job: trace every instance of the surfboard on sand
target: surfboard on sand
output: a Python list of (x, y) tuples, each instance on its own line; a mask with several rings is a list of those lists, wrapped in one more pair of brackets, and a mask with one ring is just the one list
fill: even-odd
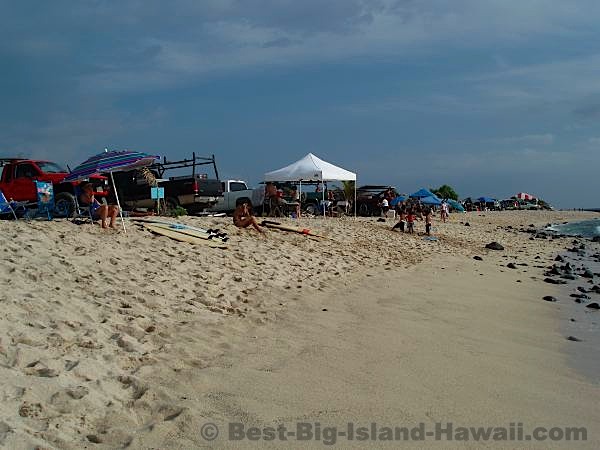
[(201, 245), (206, 245), (212, 247), (225, 249), (227, 247), (222, 241), (205, 238), (183, 233), (182, 230), (178, 230), (167, 227), (161, 227), (160, 224), (144, 224), (144, 228), (156, 234), (162, 235), (178, 241)]
[(266, 227), (285, 231), (294, 232), (305, 235), (314, 237), (325, 238), (325, 236), (314, 233), (308, 229), (289, 226), (281, 224), (282, 223), (267, 220), (263, 220), (260, 225)]
[(218, 229), (206, 229), (195, 227), (188, 225), (180, 223), (156, 219), (147, 219), (133, 218), (132, 221), (139, 223), (147, 223), (165, 225), (169, 226), (171, 228), (179, 230), (186, 229), (208, 234), (218, 238), (227, 239), (227, 233), (220, 233)]
[(152, 224), (152, 225), (160, 228), (179, 232), (184, 234), (202, 239), (209, 239), (214, 241), (225, 242), (229, 239), (226, 237), (222, 238), (218, 236), (191, 228), (159, 223)]

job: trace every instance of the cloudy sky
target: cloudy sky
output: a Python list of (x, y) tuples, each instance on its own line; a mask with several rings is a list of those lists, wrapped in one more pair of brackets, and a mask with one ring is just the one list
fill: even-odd
[(402, 192), (448, 183), (463, 196), (491, 195), (502, 199), (519, 191), (535, 193), (560, 207), (599, 207), (600, 127), (600, 2), (593, 0), (229, 0), (18, 1), (0, 0), (0, 156), (18, 155), (50, 159), (73, 166), (104, 148), (144, 150), (174, 159), (196, 153), (216, 155), (223, 176), (259, 181), (263, 172), (279, 168), (310, 152), (359, 173), (359, 183), (394, 184)]

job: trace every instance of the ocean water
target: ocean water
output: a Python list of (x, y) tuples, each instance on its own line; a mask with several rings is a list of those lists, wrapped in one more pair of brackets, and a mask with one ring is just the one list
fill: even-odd
[(591, 219), (593, 220), (588, 220), (576, 222), (571, 222), (564, 224), (558, 224), (550, 226), (548, 229), (564, 235), (579, 236), (586, 238), (592, 238), (596, 236), (600, 236), (600, 219)]

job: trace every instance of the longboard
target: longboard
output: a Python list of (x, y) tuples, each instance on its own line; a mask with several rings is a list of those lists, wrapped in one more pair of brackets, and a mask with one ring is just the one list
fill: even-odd
[(215, 235), (211, 234), (191, 228), (183, 227), (178, 226), (180, 225), (172, 224), (173, 225), (158, 223), (152, 224), (152, 225), (163, 229), (175, 231), (191, 236), (196, 237), (202, 239), (209, 239), (215, 241), (227, 242), (228, 238), (226, 237), (222, 238)]
[(174, 229), (178, 229), (179, 230), (184, 229), (191, 230), (212, 235), (219, 238), (226, 238), (228, 233), (219, 233), (219, 229), (205, 229), (191, 226), (184, 224), (155, 219), (149, 219), (133, 218), (130, 220), (137, 222), (154, 224), (167, 225)]
[(279, 230), (293, 232), (310, 236), (316, 237), (325, 238), (325, 236), (314, 233), (310, 230), (301, 228), (293, 227), (284, 225), (278, 222), (263, 220), (261, 223), (262, 226), (269, 228), (277, 229)]
[(176, 230), (169, 228), (160, 227), (159, 224), (144, 224), (145, 228), (154, 233), (168, 237), (172, 239), (193, 244), (207, 245), (214, 248), (220, 248), (224, 249), (228, 247), (222, 242), (218, 240), (211, 240), (207, 238), (202, 238), (184, 233), (180, 232), (183, 230)]

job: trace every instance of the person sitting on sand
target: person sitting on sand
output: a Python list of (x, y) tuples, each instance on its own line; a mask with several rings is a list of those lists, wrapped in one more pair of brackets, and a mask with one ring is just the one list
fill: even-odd
[[(96, 200), (94, 195), (93, 186), (91, 183), (85, 183), (81, 188), (81, 192), (79, 199), (83, 206), (89, 206), (92, 211), (92, 217), (95, 219), (100, 219), (102, 228), (116, 228), (116, 218), (119, 212), (118, 207), (114, 205), (102, 204)], [(110, 217), (110, 221), (107, 225), (107, 221)]]
[(408, 210), (408, 211), (406, 219), (407, 221), (407, 232), (412, 234), (413, 232), (414, 234), (414, 227), (415, 215), (413, 210), (412, 208)]
[(425, 223), (426, 235), (430, 235), (431, 228), (432, 224), (432, 221), (433, 213), (431, 208), (428, 208), (426, 212), (425, 219)]
[(238, 206), (235, 210), (233, 214), (233, 224), (239, 228), (246, 228), (251, 225), (258, 231), (263, 234), (263, 231), (258, 224), (257, 220), (250, 212), (248, 203), (244, 202)]
[(399, 228), (401, 232), (405, 232), (405, 227), (406, 213), (404, 208), (400, 208), (398, 214), (399, 221), (392, 227), (392, 230)]

